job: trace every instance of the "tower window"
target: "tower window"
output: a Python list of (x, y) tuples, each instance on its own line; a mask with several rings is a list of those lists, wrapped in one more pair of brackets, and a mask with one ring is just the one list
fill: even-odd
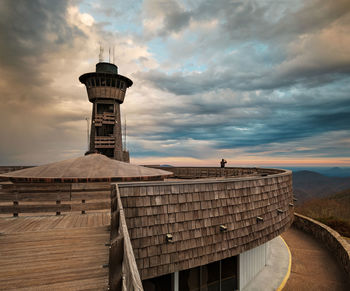
[(117, 88), (120, 88), (120, 80), (117, 80)]
[(114, 126), (109, 124), (104, 124), (104, 125), (97, 127), (96, 126), (97, 136), (113, 136), (114, 130)]
[(109, 113), (114, 113), (114, 105), (112, 104), (105, 104), (97, 103), (97, 112), (98, 114)]

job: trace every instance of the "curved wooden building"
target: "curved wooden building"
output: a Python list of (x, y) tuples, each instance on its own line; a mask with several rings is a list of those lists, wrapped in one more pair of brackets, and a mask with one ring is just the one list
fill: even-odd
[[(293, 206), (292, 173), (286, 170), (249, 168), (141, 167), (117, 161), (98, 154), (92, 155), (1, 175), (13, 181), (0, 187), (0, 214), (20, 217), (0, 220), (1, 242), (10, 239), (15, 241), (17, 233), (21, 240), (39, 235), (56, 242), (48, 242), (66, 257), (64, 264), (69, 264), (77, 269), (60, 269), (58, 257), (45, 257), (46, 263), (57, 268), (57, 272), (70, 272), (75, 275), (68, 278), (64, 285), (77, 290), (87, 282), (97, 290), (143, 290), (147, 291), (226, 290), (242, 290), (266, 264), (271, 249), (270, 241), (285, 231), (292, 223), (294, 210)], [(4, 286), (12, 286), (38, 288), (56, 286), (64, 279), (51, 277), (42, 270), (35, 282), (21, 279), (20, 273), (3, 282)], [(69, 251), (81, 252), (79, 244), (68, 244), (75, 241), (78, 231), (87, 248), (102, 255), (96, 256), (92, 253), (84, 253), (84, 259), (89, 258), (89, 265), (79, 265), (79, 257), (69, 258)], [(4, 252), (4, 261), (0, 261), (0, 273), (7, 274), (7, 256)], [(23, 256), (23, 272), (29, 272), (33, 253), (27, 262)], [(37, 257), (47, 250), (36, 247)], [(54, 237), (61, 234), (64, 227), (64, 238)], [(9, 244), (9, 253), (15, 252)], [(28, 247), (32, 248), (33, 242)]]
[[(112, 213), (121, 209), (127, 225), (131, 246), (124, 245), (125, 249), (132, 249), (140, 276), (143, 281), (144, 290), (243, 290), (245, 286), (265, 265), (269, 250), (269, 241), (281, 234), (292, 224), (293, 216), (292, 172), (283, 170), (247, 168), (165, 168), (173, 172), (176, 178), (187, 176), (185, 180), (139, 183), (122, 183), (114, 185), (114, 195), (120, 206), (112, 203)], [(196, 177), (200, 176), (200, 179), (190, 179), (191, 173)], [(116, 227), (112, 220), (112, 228)]]

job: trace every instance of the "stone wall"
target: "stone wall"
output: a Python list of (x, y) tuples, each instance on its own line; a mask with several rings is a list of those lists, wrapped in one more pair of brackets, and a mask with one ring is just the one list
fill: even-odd
[[(293, 208), (291, 203), (293, 199), (292, 186), (292, 175), (289, 170), (282, 173), (264, 177), (230, 178), (219, 180), (196, 180), (176, 182), (123, 183), (116, 185), (119, 189), (137, 265), (142, 279), (150, 278), (206, 264), (239, 254), (267, 242), (280, 234), (290, 226), (293, 218)], [(172, 235), (172, 241), (167, 243), (166, 234)]]
[(297, 228), (309, 233), (324, 243), (329, 250), (335, 255), (338, 261), (343, 267), (350, 279), (350, 246), (340, 235), (340, 234), (331, 228), (317, 221), (305, 216), (295, 213), (295, 216), (293, 224)]

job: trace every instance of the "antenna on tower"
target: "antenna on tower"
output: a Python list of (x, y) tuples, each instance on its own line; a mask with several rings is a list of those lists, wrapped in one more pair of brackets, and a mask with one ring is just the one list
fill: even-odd
[(114, 65), (115, 63), (115, 59), (114, 48), (115, 48), (113, 45), (112, 49), (113, 63)]
[(100, 47), (99, 58), (99, 62), (103, 62), (103, 52), (104, 50), (100, 42)]
[(127, 149), (126, 144), (126, 115), (124, 115), (124, 151), (128, 150)]
[(89, 152), (90, 148), (89, 143), (90, 143), (89, 128), (89, 119), (87, 116), (85, 119), (87, 122), (87, 149)]
[(111, 62), (110, 57), (110, 51), (111, 51), (109, 46), (109, 64)]

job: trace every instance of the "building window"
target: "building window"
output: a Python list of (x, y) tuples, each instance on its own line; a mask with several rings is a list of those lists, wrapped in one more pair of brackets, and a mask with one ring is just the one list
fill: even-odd
[(144, 291), (173, 291), (173, 281), (172, 279), (173, 275), (171, 274), (167, 274), (162, 276), (145, 280), (142, 282)]
[(200, 267), (190, 269), (179, 272), (179, 290), (188, 291), (195, 291), (199, 290), (200, 284)]
[[(236, 256), (219, 261), (218, 261), (205, 265), (185, 270), (179, 271), (178, 276), (174, 276), (174, 274), (170, 274), (163, 276), (150, 279), (143, 281), (144, 289), (146, 291), (199, 291), (230, 291), (238, 289), (238, 265), (237, 255)], [(171, 286), (163, 284), (164, 276), (168, 276), (168, 283), (172, 282)], [(178, 289), (174, 288), (178, 285)]]
[(201, 287), (208, 287), (208, 290), (217, 291), (215, 290), (219, 291), (220, 287), (220, 261), (217, 261), (201, 267), (202, 269), (202, 278)]
[(238, 289), (238, 277), (237, 279), (238, 271), (238, 265), (237, 261), (238, 257), (236, 255), (235, 257), (227, 258), (221, 261), (221, 290), (224, 291), (229, 291)]

